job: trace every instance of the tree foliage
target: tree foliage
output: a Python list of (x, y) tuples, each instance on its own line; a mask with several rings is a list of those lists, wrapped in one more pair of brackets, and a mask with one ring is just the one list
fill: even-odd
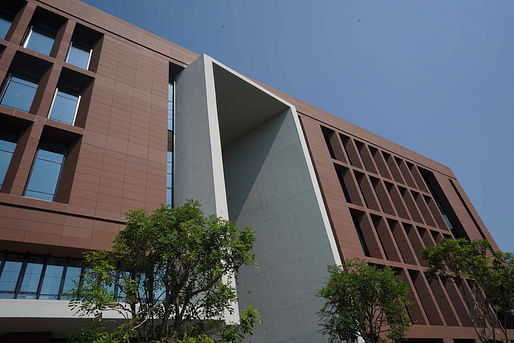
[(320, 290), (318, 295), (326, 301), (322, 309), (319, 313), (321, 321), (322, 333), (329, 336), (330, 343), (343, 341), (352, 342), (359, 336), (367, 343), (373, 343), (385, 341), (385, 337), (395, 341), (401, 340), (405, 335), (410, 323), (406, 308), (411, 304), (407, 297), (409, 288), (389, 266), (381, 269), (357, 259), (346, 261), (345, 266), (328, 266), (330, 276), (324, 287)]
[[(250, 334), (254, 323), (260, 320), (257, 312), (253, 307), (241, 312), (240, 324), (225, 325), (222, 319), (225, 312), (233, 312), (233, 305), (237, 300), (236, 290), (233, 286), (235, 277), (241, 265), (255, 265), (255, 258), (252, 250), (255, 240), (253, 232), (248, 226), (239, 231), (233, 223), (213, 216), (205, 217), (196, 202), (189, 201), (181, 207), (173, 208), (163, 206), (149, 215), (141, 210), (129, 211), (127, 226), (114, 238), (111, 250), (92, 251), (85, 254), (85, 272), (80, 283), (73, 292), (70, 306), (82, 316), (96, 316), (89, 327), (83, 332), (81, 341), (102, 342), (241, 342), (246, 334)], [(126, 319), (114, 331), (105, 329), (104, 311), (116, 311)]]
[(494, 250), (487, 240), (444, 239), (434, 247), (425, 249), (424, 255), (430, 266), (427, 273), (430, 278), (440, 277), (453, 279), (457, 284), (464, 287), (467, 282), (473, 294), (465, 297), (468, 304), (469, 315), (472, 321), (478, 337), (482, 342), (496, 341), (499, 335), (504, 337), (508, 342), (507, 321), (514, 311), (514, 260), (512, 254)]

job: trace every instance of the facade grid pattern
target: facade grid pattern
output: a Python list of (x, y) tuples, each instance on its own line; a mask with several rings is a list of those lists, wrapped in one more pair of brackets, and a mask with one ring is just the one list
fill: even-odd
[[(0, 128), (2, 141), (9, 143), (9, 150), (2, 150), (9, 159), (0, 171), (0, 220), (0, 281), (11, 262), (21, 265), (12, 290), (0, 290), (0, 298), (31, 298), (65, 299), (66, 268), (74, 268), (85, 250), (109, 248), (113, 237), (126, 223), (125, 213), (132, 209), (152, 210), (164, 203), (173, 204), (173, 170), (177, 157), (174, 153), (174, 107), (177, 103), (175, 81), (180, 72), (198, 59), (198, 55), (77, 1), (65, 2), (58, 0), (14, 0), (0, 3), (0, 79), (1, 83)], [(445, 280), (428, 280), (425, 275), (426, 263), (422, 257), (422, 248), (434, 246), (442, 238), (487, 238), (496, 249), (494, 241), (450, 169), (267, 86), (262, 86), (296, 107), (341, 259), (362, 258), (376, 265), (393, 267), (410, 286), (412, 304), (409, 313), (413, 325), (407, 338), (446, 342), (470, 340), (475, 336), (467, 312), (471, 300), (469, 286)], [(25, 197), (39, 148), (42, 142), (66, 147), (55, 191), (47, 197), (50, 201)], [(12, 106), (2, 100), (10, 81), (19, 76), (30, 81), (34, 88), (29, 99), (22, 97), (22, 106)], [(56, 95), (61, 89), (71, 91), (70, 104), (59, 107), (63, 120), (51, 114)], [(52, 279), (58, 290), (48, 294), (43, 293), (46, 270), (62, 274)], [(29, 41), (33, 32), (45, 33), (40, 40)], [(31, 290), (24, 293), (23, 282), (32, 278)], [(0, 322), (0, 339), (5, 331)]]

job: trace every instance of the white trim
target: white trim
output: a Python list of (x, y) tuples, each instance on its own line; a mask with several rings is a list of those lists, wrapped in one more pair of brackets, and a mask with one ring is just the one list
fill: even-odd
[(47, 118), (50, 119), (51, 119), (51, 115), (55, 100), (58, 90), (58, 87), (56, 87), (52, 101), (51, 106), (48, 113)]
[(25, 48), (27, 48), (27, 45), (30, 39), (31, 35), (33, 31), (33, 25), (31, 25), (28, 29), (25, 35), (24, 41), (22, 46)]
[(209, 56), (203, 54), (204, 73), (206, 89), (207, 109), (207, 118), (208, 122), (211, 156), (213, 175), (213, 182), (215, 197), (215, 216), (229, 220), (228, 211), (222, 153), (221, 139), (216, 98), (215, 84), (212, 60)]
[(317, 179), (312, 160), (311, 160), (309, 152), (303, 131), (300, 124), (299, 117), (297, 113), (295, 107), (291, 108), (291, 109), (299, 138), (302, 150), (304, 154), (305, 159), (318, 204), (329, 242), (334, 259), (335, 265), (342, 265), (341, 257), (338, 250), (337, 245), (324, 202), (322, 196), (320, 187)]
[[(16, 299), (0, 299), (0, 318), (78, 318), (77, 313), (72, 310), (69, 306), (70, 301), (66, 300)], [(123, 319), (123, 316), (114, 310), (102, 311), (104, 318), (113, 319)], [(86, 316), (86, 318), (90, 318), (93, 316)]]
[(93, 49), (91, 47), (89, 50), (88, 62), (87, 63), (86, 70), (89, 70), (90, 60), (91, 62), (92, 53)]

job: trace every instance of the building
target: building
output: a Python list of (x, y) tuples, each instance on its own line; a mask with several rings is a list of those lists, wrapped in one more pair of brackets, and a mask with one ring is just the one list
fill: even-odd
[(413, 324), (408, 339), (450, 343), (473, 342), (475, 335), (466, 311), (466, 288), (447, 282), (426, 280), (420, 248), (433, 245), (443, 237), (486, 238), (496, 247), (493, 239), (449, 168), (242, 75), (207, 56), (198, 55), (78, 1), (44, 0), (13, 0), (0, 2), (0, 78), (2, 82), (0, 105), (0, 338), (4, 340), (56, 342), (84, 323), (69, 312), (64, 293), (80, 275), (79, 259), (83, 250), (108, 248), (114, 235), (124, 226), (124, 212), (138, 207), (150, 211), (165, 202), (179, 204), (189, 197), (201, 201), (204, 211), (254, 228), (257, 236), (256, 252), (260, 269), (241, 271), (238, 287), (241, 305), (254, 304), (266, 322), (256, 329), (254, 342), (326, 342), (319, 332), (317, 314), (322, 302), (315, 295), (326, 277), (326, 265), (355, 257), (396, 268), (412, 289), (410, 314)]

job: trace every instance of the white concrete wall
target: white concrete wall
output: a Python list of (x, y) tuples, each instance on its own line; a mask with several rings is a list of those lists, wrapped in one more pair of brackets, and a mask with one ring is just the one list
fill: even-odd
[(253, 342), (301, 342), (310, 343), (327, 341), (319, 332), (317, 311), (321, 310), (322, 302), (315, 296), (327, 276), (326, 265), (337, 263), (327, 231), (326, 214), (320, 205), (317, 183), (313, 183), (308, 157), (302, 146), (296, 115), (291, 108), (223, 148), (224, 163), (230, 219), (240, 225), (248, 225), (255, 230), (257, 239), (255, 250), (259, 269), (244, 268), (239, 275), (238, 289), (241, 309), (251, 303), (259, 310), (265, 323), (256, 327)]
[[(257, 240), (255, 248), (259, 269), (245, 268), (239, 274), (238, 292), (241, 306), (254, 305), (261, 313), (265, 324), (256, 326), (252, 342), (264, 343), (277, 342), (327, 342), (319, 332), (317, 312), (323, 305), (316, 295), (327, 276), (326, 265), (340, 262), (337, 250), (312, 164), (294, 107), (237, 73), (206, 56), (202, 56), (183, 71), (176, 82), (175, 143), (175, 202), (178, 206), (186, 199), (192, 198), (201, 202), (204, 212), (230, 219), (240, 226), (247, 225), (255, 229)], [(225, 69), (226, 73), (213, 73), (213, 62)], [(220, 122), (224, 123), (225, 131), (220, 133)], [(235, 76), (245, 82), (232, 82)], [(243, 135), (231, 142), (227, 137), (237, 137)], [(215, 85), (223, 88), (216, 93)], [(277, 114), (277, 108), (287, 109)], [(224, 136), (228, 143), (223, 145)]]
[(176, 205), (182, 205), (186, 199), (193, 199), (201, 202), (203, 212), (207, 215), (214, 214), (219, 217), (228, 218), (224, 180), (220, 140), (216, 103), (216, 98), (211, 58), (203, 55), (181, 72), (178, 77), (175, 84), (175, 107), (174, 130), (175, 137), (174, 156), (174, 200)]

